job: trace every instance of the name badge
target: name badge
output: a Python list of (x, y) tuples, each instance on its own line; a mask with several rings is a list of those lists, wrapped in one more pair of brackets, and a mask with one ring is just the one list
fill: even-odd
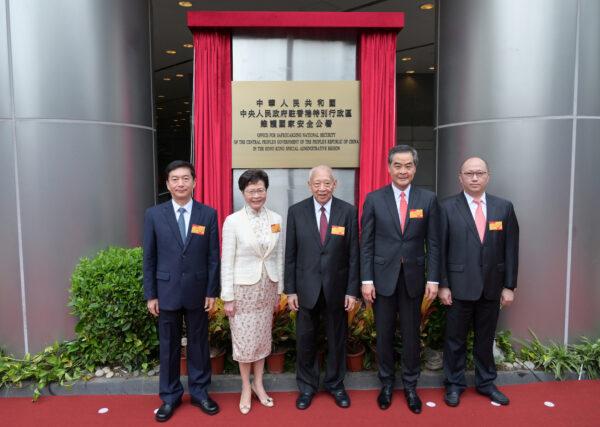
[(424, 215), (423, 213), (423, 209), (411, 209), (409, 213), (409, 218), (412, 219), (422, 219)]
[(272, 233), (277, 233), (281, 232), (281, 225), (279, 224), (271, 224), (271, 229)]
[(490, 221), (489, 224), (489, 230), (492, 231), (502, 231), (503, 229), (503, 225), (502, 221)]
[(191, 232), (192, 234), (203, 235), (205, 234), (205, 227), (206, 226), (193, 224), (191, 228)]
[(340, 226), (332, 225), (331, 230), (331, 234), (334, 235), (344, 236), (345, 234), (345, 228), (344, 226)]

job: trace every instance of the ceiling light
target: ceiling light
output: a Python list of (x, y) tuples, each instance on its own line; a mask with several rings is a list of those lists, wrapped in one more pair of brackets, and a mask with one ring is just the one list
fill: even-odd
[(431, 66), (430, 68), (429, 66), (429, 70), (435, 70), (435, 66)]
[(413, 70), (408, 70), (407, 69), (406, 74), (413, 74), (416, 72)]
[(169, 77), (164, 77), (163, 80), (166, 81), (171, 81), (171, 78)]
[(163, 110), (163, 107), (158, 107), (155, 109), (159, 110)]
[(182, 111), (178, 111), (177, 114), (183, 114), (183, 112)]
[(178, 119), (174, 119), (173, 122), (178, 122)]
[(173, 49), (169, 50), (166, 50), (165, 53), (171, 55), (175, 55), (177, 53), (176, 50), (172, 50)]
[(179, 6), (187, 8), (192, 7), (192, 2), (188, 1), (179, 1), (178, 4)]
[(190, 110), (187, 110), (184, 112), (189, 113), (190, 113)]
[(190, 103), (188, 101), (184, 101), (183, 103), (184, 105), (188, 105)]
[(403, 57), (402, 56), (401, 61), (405, 62), (410, 61), (413, 59), (410, 57)]
[(184, 48), (193, 48), (193, 44), (190, 43), (187, 43), (182, 45)]
[(166, 96), (162, 95), (158, 95), (158, 98), (163, 98)]
[(175, 76), (178, 78), (183, 78), (184, 76), (185, 75), (181, 73), (177, 73)]
[(434, 8), (434, 4), (432, 3), (425, 3), (421, 5), (420, 4), (420, 9), (423, 10), (430, 10)]

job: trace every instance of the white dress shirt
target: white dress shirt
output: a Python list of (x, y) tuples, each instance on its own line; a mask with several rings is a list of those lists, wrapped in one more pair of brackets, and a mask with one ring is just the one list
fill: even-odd
[[(400, 217), (400, 207), (401, 193), (404, 192), (406, 202), (408, 207), (409, 198), (410, 194), (411, 186), (410, 184), (405, 190), (398, 189), (392, 182), (392, 188), (394, 195), (394, 197), (398, 214), (398, 217)], [(364, 285), (375, 284), (372, 280), (368, 281), (362, 281), (363, 286)], [(426, 281), (429, 284), (434, 284), (438, 286), (439, 282)]]
[(330, 211), (331, 211), (332, 197), (326, 204), (322, 205), (313, 197), (314, 206), (317, 226), (320, 232), (320, 229), (321, 207), (325, 207), (325, 213), (327, 220), (327, 221), (329, 225)]
[(392, 189), (393, 189), (396, 206), (398, 214), (400, 217), (399, 211), (400, 213), (400, 204), (401, 192), (405, 192), (405, 199), (408, 207), (408, 204), (411, 187), (411, 185), (409, 185), (405, 190), (401, 190), (398, 188), (393, 184), (392, 185)]
[(182, 206), (177, 203), (172, 199), (172, 203), (175, 214), (176, 221), (180, 220), (179, 219), (179, 215), (182, 215), (177, 211), (181, 208), (184, 208), (186, 210), (183, 214), (185, 223), (186, 235), (187, 236), (189, 228), (189, 224), (191, 215), (191, 212), (193, 204), (193, 200), (191, 199), (184, 205)]
[[(478, 204), (474, 203), (474, 198), (465, 192), (464, 193), (466, 199), (474, 220), (475, 220), (477, 205)], [(484, 191), (480, 199), (483, 212), (485, 218), (487, 219), (487, 210), (486, 195)]]

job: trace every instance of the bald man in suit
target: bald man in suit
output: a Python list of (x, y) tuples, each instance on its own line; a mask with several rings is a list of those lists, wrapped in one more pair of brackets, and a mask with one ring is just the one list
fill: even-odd
[(509, 399), (493, 385), (497, 375), (493, 353), (493, 345), (500, 306), (509, 306), (514, 301), (514, 292), (517, 285), (519, 238), (519, 227), (512, 203), (485, 192), (490, 178), (487, 162), (479, 157), (473, 157), (464, 161), (459, 172), (459, 181), (464, 191), (441, 202), (441, 280), (439, 294), (442, 303), (448, 306), (444, 349), (445, 403), (453, 408), (459, 404), (461, 394), (466, 387), (465, 374), (467, 334), (472, 324), (474, 331), (475, 386), (479, 393), (502, 405), (509, 405)]

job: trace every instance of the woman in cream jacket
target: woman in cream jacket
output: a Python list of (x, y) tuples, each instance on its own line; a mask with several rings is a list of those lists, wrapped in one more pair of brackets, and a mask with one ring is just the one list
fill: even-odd
[[(283, 233), (281, 216), (265, 207), (269, 182), (267, 174), (263, 170), (249, 169), (240, 176), (238, 183), (245, 201), (244, 207), (226, 218), (223, 228), (221, 271), (221, 298), (224, 302), (225, 312), (229, 317), (232, 337), (233, 359), (238, 362), (242, 381), (242, 387), (239, 408), (243, 415), (250, 411), (252, 391), (262, 404), (269, 407), (273, 407), (273, 399), (268, 396), (263, 385), (264, 358), (271, 353), (271, 336), (273, 312), (279, 301), (279, 295), (283, 290)], [(251, 367), (254, 373), (254, 383), (250, 383)]]

